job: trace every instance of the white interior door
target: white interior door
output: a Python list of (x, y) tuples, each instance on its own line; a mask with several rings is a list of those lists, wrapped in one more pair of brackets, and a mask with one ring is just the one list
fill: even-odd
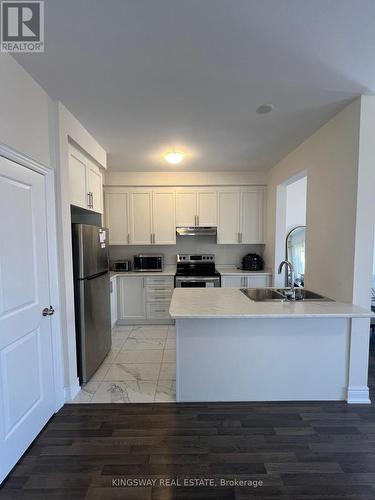
[[(53, 414), (55, 405), (51, 328), (50, 316), (42, 316), (42, 310), (50, 305), (49, 298), (49, 286), (45, 194), (45, 180), (43, 176), (0, 156), (0, 212), (4, 217), (0, 242), (0, 482), (6, 476)], [(5, 213), (10, 215), (5, 222)]]

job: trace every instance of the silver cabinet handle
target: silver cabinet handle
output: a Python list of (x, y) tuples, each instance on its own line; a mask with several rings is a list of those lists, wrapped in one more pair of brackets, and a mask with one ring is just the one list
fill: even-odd
[(88, 208), (93, 208), (94, 205), (93, 200), (93, 194), (92, 192), (88, 192)]
[(240, 234), (240, 243), (242, 243), (242, 232), (238, 233)]
[(53, 315), (55, 311), (53, 307), (50, 304), (50, 306), (43, 309), (42, 314), (44, 316), (51, 316)]
[(197, 226), (201, 225), (200, 224), (199, 219), (199, 215), (197, 215)]
[(152, 234), (151, 232), (150, 237), (150, 243), (152, 244), (153, 243)]
[(197, 217), (195, 214), (194, 219), (194, 226), (197, 226)]
[(127, 237), (127, 244), (130, 244), (130, 236), (128, 232)]

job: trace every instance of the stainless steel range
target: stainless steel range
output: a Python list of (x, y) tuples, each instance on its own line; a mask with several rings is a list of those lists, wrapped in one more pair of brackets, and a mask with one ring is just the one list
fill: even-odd
[(177, 270), (175, 276), (175, 287), (221, 287), (221, 279), (220, 274), (215, 267), (215, 256), (212, 254), (179, 254), (177, 257)]

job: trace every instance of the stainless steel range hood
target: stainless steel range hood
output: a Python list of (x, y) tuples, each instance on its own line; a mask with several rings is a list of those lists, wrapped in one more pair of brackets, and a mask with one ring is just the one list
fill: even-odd
[(217, 236), (217, 228), (215, 227), (177, 227), (176, 230), (176, 234), (180, 236)]

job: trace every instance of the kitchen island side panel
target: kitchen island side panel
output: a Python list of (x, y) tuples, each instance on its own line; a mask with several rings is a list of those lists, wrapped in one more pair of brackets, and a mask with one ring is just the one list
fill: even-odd
[(347, 318), (237, 319), (176, 319), (176, 364), (177, 378), (176, 382), (177, 402), (220, 401), (277, 401), (300, 400), (346, 400), (347, 394), (349, 363), (350, 329), (351, 320)]

